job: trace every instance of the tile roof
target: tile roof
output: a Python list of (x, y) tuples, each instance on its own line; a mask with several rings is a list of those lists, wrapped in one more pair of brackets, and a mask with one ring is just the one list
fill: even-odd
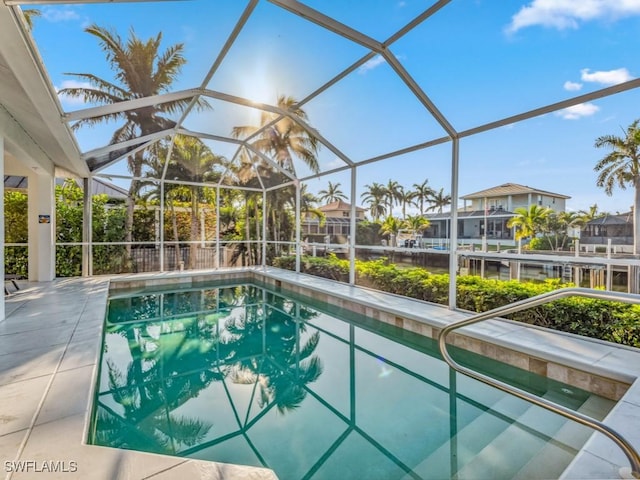
[(512, 183), (506, 183), (501, 185), (462, 196), (461, 199), (487, 198), (500, 196), (526, 194), (540, 194), (552, 196), (559, 198), (568, 199), (572, 197), (561, 194), (555, 193), (518, 184)]
[(632, 211), (627, 213), (612, 215), (614, 214), (607, 214), (601, 217), (592, 220), (586, 223), (589, 225), (615, 225), (632, 224), (633, 222)]
[[(348, 210), (351, 208), (351, 204), (348, 203), (341, 200), (337, 200), (326, 205), (320, 207), (317, 209), (323, 212), (331, 211)], [(356, 206), (356, 211), (365, 211), (365, 209), (361, 207)]]

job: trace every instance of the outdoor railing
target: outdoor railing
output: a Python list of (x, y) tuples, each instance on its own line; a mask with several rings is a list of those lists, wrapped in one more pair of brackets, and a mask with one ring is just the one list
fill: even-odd
[(590, 417), (495, 379), (458, 364), (447, 351), (446, 337), (454, 330), (492, 318), (517, 312), (527, 308), (538, 306), (559, 299), (574, 296), (627, 303), (640, 304), (640, 296), (623, 293), (572, 287), (557, 290), (526, 299), (485, 312), (474, 315), (467, 319), (456, 322), (442, 329), (438, 339), (440, 352), (449, 366), (455, 370), (490, 386), (563, 416), (576, 422), (601, 432), (613, 441), (623, 450), (631, 465), (631, 474), (636, 478), (640, 478), (640, 456), (630, 443), (619, 433), (603, 423)]

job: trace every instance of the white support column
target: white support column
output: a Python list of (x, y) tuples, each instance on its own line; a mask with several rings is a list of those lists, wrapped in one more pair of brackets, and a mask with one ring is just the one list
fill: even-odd
[(159, 241), (160, 250), (159, 255), (159, 263), (160, 273), (165, 271), (164, 259), (165, 261), (165, 253), (166, 247), (164, 241), (164, 227), (165, 205), (165, 187), (164, 180), (161, 180), (160, 185), (160, 215), (159, 236), (155, 238), (157, 243)]
[(215, 252), (215, 256), (216, 254), (214, 265), (215, 269), (220, 269), (220, 189), (219, 185), (216, 189), (216, 229), (215, 233), (216, 235)]
[(452, 157), (451, 180), (451, 216), (449, 254), (449, 273), (450, 277), (449, 284), (449, 297), (448, 308), (455, 309), (457, 305), (456, 298), (456, 276), (458, 264), (457, 246), (458, 238), (458, 224), (457, 220), (458, 200), (459, 153), (459, 138), (453, 138), (452, 143)]
[(267, 191), (263, 190), (262, 201), (262, 217), (263, 215), (262, 224), (262, 267), (265, 268), (266, 266), (266, 260), (267, 248), (266, 250), (267, 242), (267, 215), (266, 211), (267, 201), (266, 192)]
[(301, 188), (299, 180), (295, 180), (296, 195), (295, 210), (295, 226), (296, 224), (295, 233), (295, 249), (296, 253), (295, 264), (295, 269), (296, 273), (300, 273), (301, 263), (301, 242), (300, 244), (301, 237), (300, 233), (301, 215)]
[[(2, 190), (2, 195), (0, 195), (0, 212), (2, 212), (2, 216), (0, 220), (0, 243), (2, 254), (0, 262), (0, 269), (4, 280), (5, 266), (5, 246), (4, 203), (4, 181), (3, 179)], [(0, 130), (0, 178), (4, 178), (4, 138)], [(5, 303), (4, 292), (0, 301), (0, 323), (4, 320), (6, 315), (5, 308)]]
[(351, 211), (349, 245), (349, 258), (350, 262), (349, 273), (349, 285), (355, 285), (355, 254), (356, 236), (357, 224), (356, 220), (357, 215), (356, 200), (356, 166), (351, 167)]
[(55, 179), (53, 175), (43, 171), (28, 176), (29, 220), (29, 281), (52, 281), (55, 277), (55, 194), (54, 183)]
[(92, 178), (83, 178), (83, 236), (82, 259), (82, 274), (84, 277), (93, 275), (92, 233)]

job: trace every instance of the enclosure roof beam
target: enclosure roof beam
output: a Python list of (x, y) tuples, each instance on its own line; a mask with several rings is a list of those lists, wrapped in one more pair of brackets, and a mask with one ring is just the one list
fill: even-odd
[(294, 0), (268, 0), (272, 3), (296, 15), (314, 23), (343, 37), (348, 39), (378, 53), (382, 51), (383, 45), (374, 39), (329, 17), (310, 7), (304, 4)]
[(156, 105), (192, 97), (199, 95), (201, 89), (188, 89), (169, 93), (167, 93), (118, 102), (110, 104), (67, 112), (62, 115), (63, 119), (68, 122), (108, 115), (118, 114), (123, 112)]

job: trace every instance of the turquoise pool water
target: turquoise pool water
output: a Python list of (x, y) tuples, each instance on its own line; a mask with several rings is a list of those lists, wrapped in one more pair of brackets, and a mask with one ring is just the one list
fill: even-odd
[[(273, 469), (280, 479), (338, 479), (557, 478), (590, 434), (587, 429), (452, 371), (441, 360), (434, 341), (334, 307), (254, 284), (204, 284), (196, 287), (121, 293), (110, 297), (89, 442), (99, 445)], [(473, 354), (456, 351), (457, 360), (557, 402), (602, 418), (613, 403), (588, 393)]]

